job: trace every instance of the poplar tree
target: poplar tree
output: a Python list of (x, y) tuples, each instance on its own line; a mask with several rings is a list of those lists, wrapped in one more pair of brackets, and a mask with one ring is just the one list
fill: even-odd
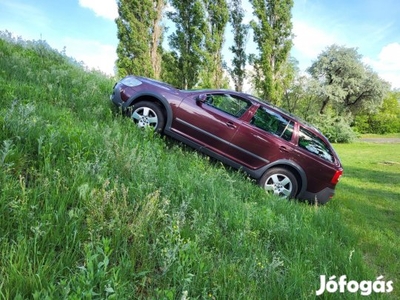
[(134, 74), (149, 77), (158, 78), (160, 73), (161, 59), (159, 49), (161, 42), (163, 28), (161, 24), (162, 15), (165, 5), (165, 0), (143, 0), (139, 1), (125, 0), (120, 0), (117, 2), (119, 15), (116, 21), (118, 33), (117, 34), (119, 41), (117, 48), (118, 59), (116, 64), (118, 68), (118, 75), (123, 76), (130, 74)]
[(229, 12), (226, 0), (203, 0), (205, 15), (204, 31), (205, 35), (205, 47), (203, 55), (203, 64), (204, 68), (201, 74), (201, 87), (206, 88), (222, 88), (226, 82), (224, 79), (222, 52), (221, 54), (224, 41), (224, 34), (229, 18)]
[(230, 22), (232, 26), (232, 30), (234, 42), (232, 46), (228, 49), (233, 53), (232, 66), (229, 71), (231, 77), (234, 83), (236, 91), (242, 91), (243, 89), (244, 80), (246, 76), (246, 71), (245, 69), (247, 60), (246, 47), (247, 40), (249, 28), (248, 24), (243, 24), (244, 15), (244, 11), (242, 7), (241, 0), (232, 0), (230, 10)]
[(175, 24), (176, 30), (169, 38), (169, 44), (172, 50), (175, 51), (176, 62), (177, 66), (176, 67), (179, 71), (176, 75), (179, 83), (176, 87), (185, 89), (192, 88), (199, 82), (199, 74), (202, 69), (204, 46), (204, 41), (205, 37), (204, 32), (205, 25), (204, 20), (204, 9), (201, 0), (170, 0), (170, 3), (174, 9), (173, 11), (169, 12), (168, 16)]
[(155, 11), (155, 16), (152, 20), (153, 24), (152, 25), (152, 29), (151, 34), (152, 32), (151, 47), (151, 58), (152, 66), (154, 73), (154, 77), (159, 80), (161, 75), (162, 61), (162, 40), (164, 29), (162, 22), (164, 11), (166, 4), (166, 0), (153, 0)]
[(283, 89), (281, 81), (284, 76), (282, 66), (287, 61), (292, 45), (292, 33), (291, 10), (293, 6), (293, 0), (249, 0), (254, 9), (253, 13), (257, 20), (250, 21), (254, 34), (254, 41), (257, 45), (259, 53), (253, 56), (251, 61), (255, 72), (254, 81), (255, 88), (261, 97), (278, 105), (283, 94)]
[(182, 88), (182, 79), (180, 75), (179, 64), (178, 65), (179, 59), (178, 54), (174, 51), (167, 51), (162, 54), (161, 73), (161, 80), (170, 84), (178, 88)]

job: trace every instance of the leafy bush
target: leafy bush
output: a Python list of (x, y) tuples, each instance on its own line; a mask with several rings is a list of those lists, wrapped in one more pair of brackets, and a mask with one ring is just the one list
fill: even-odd
[(392, 91), (388, 96), (383, 102), (382, 106), (375, 113), (371, 112), (358, 115), (355, 119), (354, 127), (357, 132), (364, 133), (389, 134), (388, 133), (400, 133), (400, 92)]
[(348, 143), (352, 141), (356, 138), (356, 133), (352, 129), (349, 124), (350, 124), (350, 116), (338, 116), (331, 113), (327, 113), (322, 115), (318, 114), (313, 119), (313, 123), (316, 127), (320, 129), (323, 134), (328, 138), (330, 142), (337, 143)]

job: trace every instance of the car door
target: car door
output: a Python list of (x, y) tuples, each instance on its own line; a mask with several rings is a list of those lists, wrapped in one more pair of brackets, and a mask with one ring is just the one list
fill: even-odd
[(224, 156), (229, 149), (229, 145), (239, 126), (240, 122), (240, 118), (247, 109), (251, 106), (250, 102), (234, 95), (224, 92), (214, 92), (210, 93), (190, 96), (185, 98), (181, 103), (177, 111), (173, 126), (175, 131), (177, 131), (182, 135)]
[(236, 134), (232, 140), (232, 148), (235, 149), (235, 157), (239, 163), (251, 169), (257, 169), (279, 159), (291, 159), (293, 155), (294, 144), (292, 142), (294, 127), (294, 122), (284, 117), (280, 113), (263, 106), (260, 106), (255, 113), (250, 122), (243, 122), (239, 127)]

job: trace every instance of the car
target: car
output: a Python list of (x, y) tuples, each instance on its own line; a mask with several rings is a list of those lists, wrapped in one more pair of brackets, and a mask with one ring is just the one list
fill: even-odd
[(129, 74), (114, 85), (110, 100), (132, 119), (139, 128), (151, 127), (155, 131), (171, 137), (188, 145), (234, 168), (244, 171), (268, 192), (283, 198), (305, 200), (312, 203), (325, 204), (333, 197), (336, 186), (343, 173), (341, 162), (329, 141), (320, 131), (296, 117), (269, 103), (249, 94), (229, 90), (215, 89), (181, 90), (161, 81)]

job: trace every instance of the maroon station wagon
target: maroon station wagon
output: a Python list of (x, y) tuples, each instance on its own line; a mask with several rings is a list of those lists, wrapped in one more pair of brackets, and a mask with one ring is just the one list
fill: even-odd
[(179, 90), (165, 83), (151, 79), (137, 76), (128, 76), (115, 84), (111, 98), (112, 102), (123, 109), (139, 127), (152, 126), (156, 132), (161, 132), (233, 167), (244, 171), (257, 181), (267, 191), (285, 198), (296, 198), (324, 204), (334, 195), (334, 190), (343, 172), (340, 160), (328, 140), (315, 128), (270, 104), (248, 94), (225, 90)]

